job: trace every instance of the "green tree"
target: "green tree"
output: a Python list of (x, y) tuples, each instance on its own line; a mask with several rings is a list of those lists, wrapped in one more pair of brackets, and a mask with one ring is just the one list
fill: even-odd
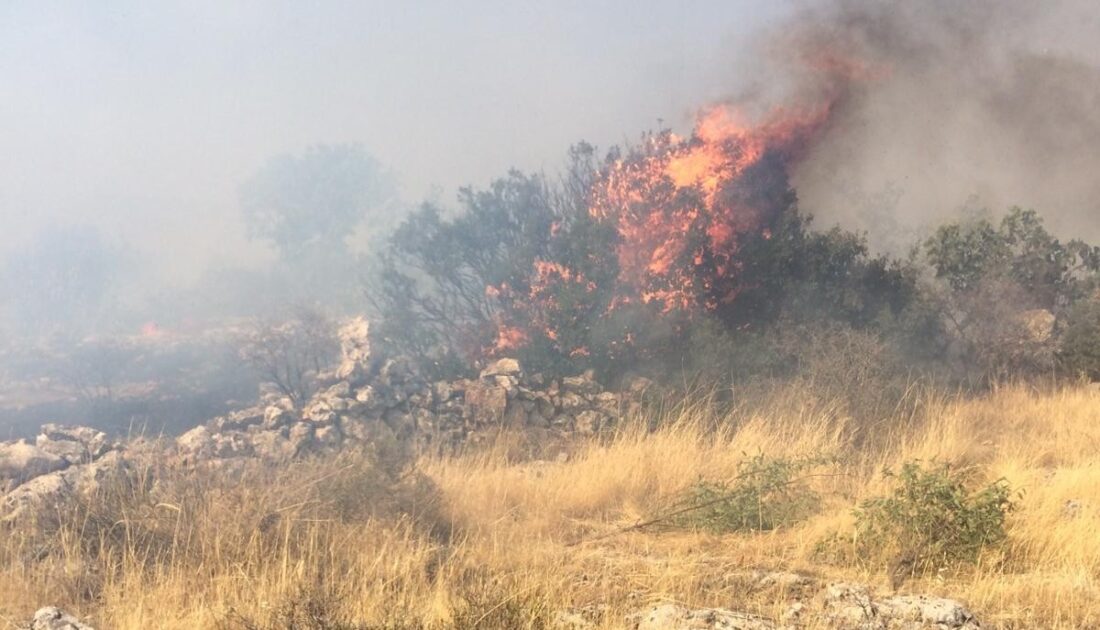
[[(313, 250), (343, 253), (346, 247), (346, 239), (372, 210), (377, 210), (393, 199), (395, 190), (391, 180), (377, 161), (358, 145), (314, 145), (300, 155), (283, 155), (272, 159), (244, 184), (241, 191), (241, 202), (245, 223), (250, 237), (270, 241), (284, 260), (293, 260)], [(372, 219), (383, 220), (385, 216), (378, 212)]]

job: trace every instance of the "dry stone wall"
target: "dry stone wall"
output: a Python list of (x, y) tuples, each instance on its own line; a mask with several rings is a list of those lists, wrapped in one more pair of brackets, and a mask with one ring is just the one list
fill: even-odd
[(638, 405), (651, 384), (642, 378), (634, 381), (626, 394), (606, 391), (589, 372), (557, 380), (526, 372), (516, 359), (501, 358), (482, 370), (477, 378), (431, 382), (424, 378), (411, 360), (403, 357), (379, 358), (371, 354), (368, 322), (359, 317), (340, 329), (341, 359), (336, 368), (317, 376), (318, 391), (298, 409), (288, 398), (269, 393), (260, 404), (219, 417), (178, 437), (177, 446), (182, 456), (197, 460), (255, 456), (270, 459), (282, 459), (385, 439), (411, 444), (418, 450), (444, 452), (464, 444), (485, 440), (505, 427), (519, 429), (549, 437), (591, 436), (609, 429)]

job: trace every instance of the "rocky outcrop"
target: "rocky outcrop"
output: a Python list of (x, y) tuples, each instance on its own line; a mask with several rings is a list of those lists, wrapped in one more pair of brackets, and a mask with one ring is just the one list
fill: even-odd
[(316, 393), (297, 409), (288, 398), (268, 394), (259, 405), (221, 416), (180, 436), (176, 442), (179, 454), (189, 461), (200, 461), (252, 456), (277, 460), (359, 444), (395, 440), (419, 449), (440, 452), (471, 442), (487, 439), (504, 427), (527, 430), (545, 437), (590, 436), (607, 430), (615, 425), (625, 410), (634, 407), (649, 385), (641, 378), (623, 395), (603, 390), (591, 371), (558, 380), (536, 374), (527, 374), (517, 360), (503, 357), (484, 368), (475, 379), (429, 382), (408, 358), (381, 358), (372, 356), (368, 323), (360, 317), (347, 323), (338, 333), (342, 353), (336, 368), (318, 375)]
[(875, 599), (870, 588), (863, 585), (837, 583), (827, 586), (824, 595), (824, 609), (826, 617), (832, 626), (844, 630), (945, 630), (949, 629), (976, 630), (981, 627), (973, 614), (959, 602), (954, 600), (923, 595), (900, 595), (879, 599)]
[(40, 609), (35, 613), (32, 621), (29, 630), (96, 630), (92, 627), (83, 623), (75, 617), (56, 607), (46, 607)]
[(0, 523), (11, 524), (34, 513), (38, 508), (51, 505), (77, 494), (87, 494), (96, 492), (105, 480), (120, 474), (126, 469), (126, 464), (117, 444), (109, 443), (104, 433), (87, 427), (68, 427), (46, 424), (33, 445), (23, 442), (0, 443)]
[(7, 491), (36, 477), (63, 469), (69, 465), (67, 461), (58, 455), (47, 452), (33, 445), (21, 441), (15, 442), (0, 443), (0, 490)]

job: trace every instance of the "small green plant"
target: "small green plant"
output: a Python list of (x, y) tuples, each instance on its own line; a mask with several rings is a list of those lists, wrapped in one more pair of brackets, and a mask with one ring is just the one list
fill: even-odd
[(896, 474), (888, 471), (886, 475), (897, 482), (890, 495), (865, 500), (856, 511), (857, 524), (854, 541), (858, 558), (865, 559), (885, 559), (902, 564), (914, 571), (936, 569), (974, 562), (984, 548), (998, 545), (1006, 539), (1005, 521), (1007, 515), (1014, 507), (1011, 488), (1003, 478), (973, 492), (969, 487), (969, 475), (964, 471), (952, 470), (948, 465), (922, 466), (916, 462), (908, 462)]
[(805, 482), (803, 475), (807, 470), (825, 463), (820, 459), (798, 459), (774, 458), (758, 455), (743, 461), (733, 482), (700, 481), (689, 489), (688, 494), (673, 511), (674, 516), (668, 519), (669, 525), (717, 532), (766, 531), (792, 524), (811, 514), (819, 505), (819, 497)]

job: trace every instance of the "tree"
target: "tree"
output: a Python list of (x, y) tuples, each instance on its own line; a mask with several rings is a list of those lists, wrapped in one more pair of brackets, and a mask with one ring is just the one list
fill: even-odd
[(250, 237), (271, 241), (284, 260), (294, 260), (313, 250), (341, 254), (346, 251), (346, 239), (369, 213), (392, 200), (395, 192), (392, 182), (379, 163), (360, 146), (348, 144), (335, 145), (318, 145), (310, 148), (300, 155), (282, 155), (271, 160), (243, 185), (241, 199), (244, 218)]
[(964, 368), (982, 377), (1049, 371), (1054, 361), (1054, 322), (1074, 312), (1074, 305), (1091, 296), (1100, 282), (1100, 248), (1075, 240), (1063, 243), (1049, 234), (1036, 211), (1013, 208), (996, 225), (988, 219), (942, 225), (924, 244), (923, 253), (937, 280), (931, 291), (953, 340), (954, 349)]
[(334, 360), (338, 350), (338, 344), (333, 324), (321, 313), (305, 308), (299, 308), (293, 318), (283, 323), (259, 323), (243, 337), (240, 347), (240, 357), (255, 370), (260, 379), (273, 385), (297, 407), (303, 405), (314, 392), (315, 377)]

